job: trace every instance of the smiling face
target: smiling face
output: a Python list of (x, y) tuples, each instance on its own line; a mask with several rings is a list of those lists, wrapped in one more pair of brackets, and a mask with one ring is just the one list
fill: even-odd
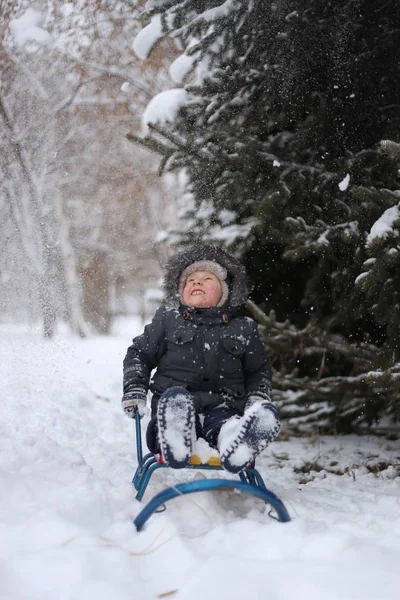
[(188, 276), (182, 294), (183, 301), (187, 306), (194, 307), (207, 308), (216, 306), (219, 302), (222, 296), (222, 288), (221, 283), (217, 276), (208, 271), (196, 271)]

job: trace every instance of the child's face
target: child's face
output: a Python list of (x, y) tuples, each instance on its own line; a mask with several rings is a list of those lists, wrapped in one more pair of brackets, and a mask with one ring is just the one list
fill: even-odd
[(192, 307), (199, 307), (203, 308), (216, 306), (222, 297), (222, 288), (220, 280), (212, 273), (208, 271), (196, 271), (188, 276), (182, 295), (183, 300), (186, 305)]

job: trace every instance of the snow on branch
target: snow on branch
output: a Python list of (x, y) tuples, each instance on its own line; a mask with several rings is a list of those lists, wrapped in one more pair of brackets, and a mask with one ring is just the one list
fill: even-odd
[(369, 247), (378, 239), (386, 239), (390, 234), (397, 238), (399, 235), (399, 230), (395, 226), (400, 218), (400, 202), (399, 204), (387, 209), (377, 221), (373, 225), (367, 238), (366, 246)]
[(203, 23), (214, 23), (220, 20), (226, 19), (229, 15), (231, 11), (235, 10), (238, 4), (237, 0), (227, 0), (220, 5), (210, 9), (206, 10), (193, 20), (192, 24)]
[(27, 41), (34, 41), (41, 45), (49, 45), (52, 41), (52, 35), (41, 27), (44, 19), (41, 13), (35, 9), (29, 8), (18, 18), (12, 19), (9, 26), (13, 38), (18, 47), (23, 47)]
[(148, 133), (148, 127), (149, 123), (160, 124), (173, 121), (180, 109), (182, 107), (190, 103), (191, 99), (190, 94), (181, 88), (173, 88), (160, 93), (153, 97), (147, 106), (142, 118), (142, 124), (145, 135)]
[(132, 46), (133, 50), (138, 57), (143, 60), (147, 59), (156, 43), (162, 39), (166, 35), (163, 31), (161, 18), (160, 15), (156, 15), (152, 18), (151, 22), (138, 33), (135, 38)]
[(400, 144), (390, 140), (382, 140), (379, 144), (379, 152), (387, 156), (396, 160), (400, 160)]
[(385, 370), (381, 370), (371, 371), (367, 373), (366, 378), (367, 382), (372, 385), (387, 385), (393, 383), (400, 384), (400, 363), (397, 363), (391, 367)]

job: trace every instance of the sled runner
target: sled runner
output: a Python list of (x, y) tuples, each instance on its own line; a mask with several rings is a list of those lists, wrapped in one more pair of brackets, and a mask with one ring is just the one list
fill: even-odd
[[(267, 489), (261, 476), (253, 463), (239, 473), (240, 480), (210, 479), (181, 483), (167, 488), (156, 495), (149, 501), (133, 521), (136, 528), (139, 532), (152, 514), (169, 500), (182, 495), (198, 492), (230, 488), (236, 489), (243, 493), (255, 496), (263, 500), (272, 507), (277, 515), (276, 519), (281, 522), (287, 522), (291, 520), (288, 512), (282, 501), (273, 493)], [(136, 499), (141, 501), (153, 472), (160, 468), (169, 468), (162, 458), (150, 452), (143, 456), (140, 416), (137, 410), (135, 416), (138, 466), (134, 475), (132, 482), (137, 491)], [(208, 470), (222, 470), (218, 459), (214, 456), (207, 464), (203, 464), (198, 456), (193, 456), (186, 468)]]

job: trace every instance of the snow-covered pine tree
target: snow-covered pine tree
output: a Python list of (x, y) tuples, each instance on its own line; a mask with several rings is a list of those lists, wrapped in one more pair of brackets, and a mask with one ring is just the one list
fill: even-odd
[[(400, 371), (400, 190), (392, 191), (385, 189), (379, 191), (379, 197), (385, 198), (384, 205), (385, 209), (373, 225), (366, 240), (366, 248), (368, 257), (365, 261), (362, 268), (363, 272), (357, 277), (357, 284), (362, 289), (369, 301), (369, 305), (377, 323), (381, 325), (386, 334), (386, 340), (384, 345), (387, 355), (386, 365), (389, 369), (396, 361)], [(400, 164), (400, 144), (385, 139), (380, 145), (380, 151), (399, 168)], [(374, 200), (378, 205), (378, 192), (374, 193)]]
[(155, 123), (147, 143), (163, 154), (163, 168), (186, 170), (195, 205), (185, 213), (190, 225), (180, 242), (193, 242), (194, 237), (222, 242), (241, 255), (254, 285), (253, 298), (266, 312), (275, 309), (278, 323), (288, 317), (290, 325), (277, 327), (264, 319), (264, 329), (274, 360), (276, 395), (283, 406), (301, 404), (302, 424), (310, 420), (324, 427), (346, 430), (361, 422), (371, 423), (384, 408), (388, 396), (387, 387), (367, 387), (367, 372), (384, 362), (388, 349), (395, 351), (397, 338), (391, 333), (391, 315), (397, 298), (386, 293), (386, 318), (380, 318), (370, 299), (355, 282), (371, 252), (366, 242), (372, 228), (385, 211), (393, 207), (393, 192), (398, 188), (397, 167), (378, 153), (376, 143), (384, 137), (397, 137), (400, 127), (398, 104), (400, 48), (396, 40), (400, 22), (400, 6), (395, 0), (351, 3), (339, 0), (332, 4), (320, 0), (267, 2), (263, 0), (196, 1), (149, 0), (146, 5), (151, 24), (142, 32), (149, 51), (153, 42), (168, 34), (176, 38), (186, 51), (171, 67), (171, 73), (185, 82), (186, 98), (173, 120)]

